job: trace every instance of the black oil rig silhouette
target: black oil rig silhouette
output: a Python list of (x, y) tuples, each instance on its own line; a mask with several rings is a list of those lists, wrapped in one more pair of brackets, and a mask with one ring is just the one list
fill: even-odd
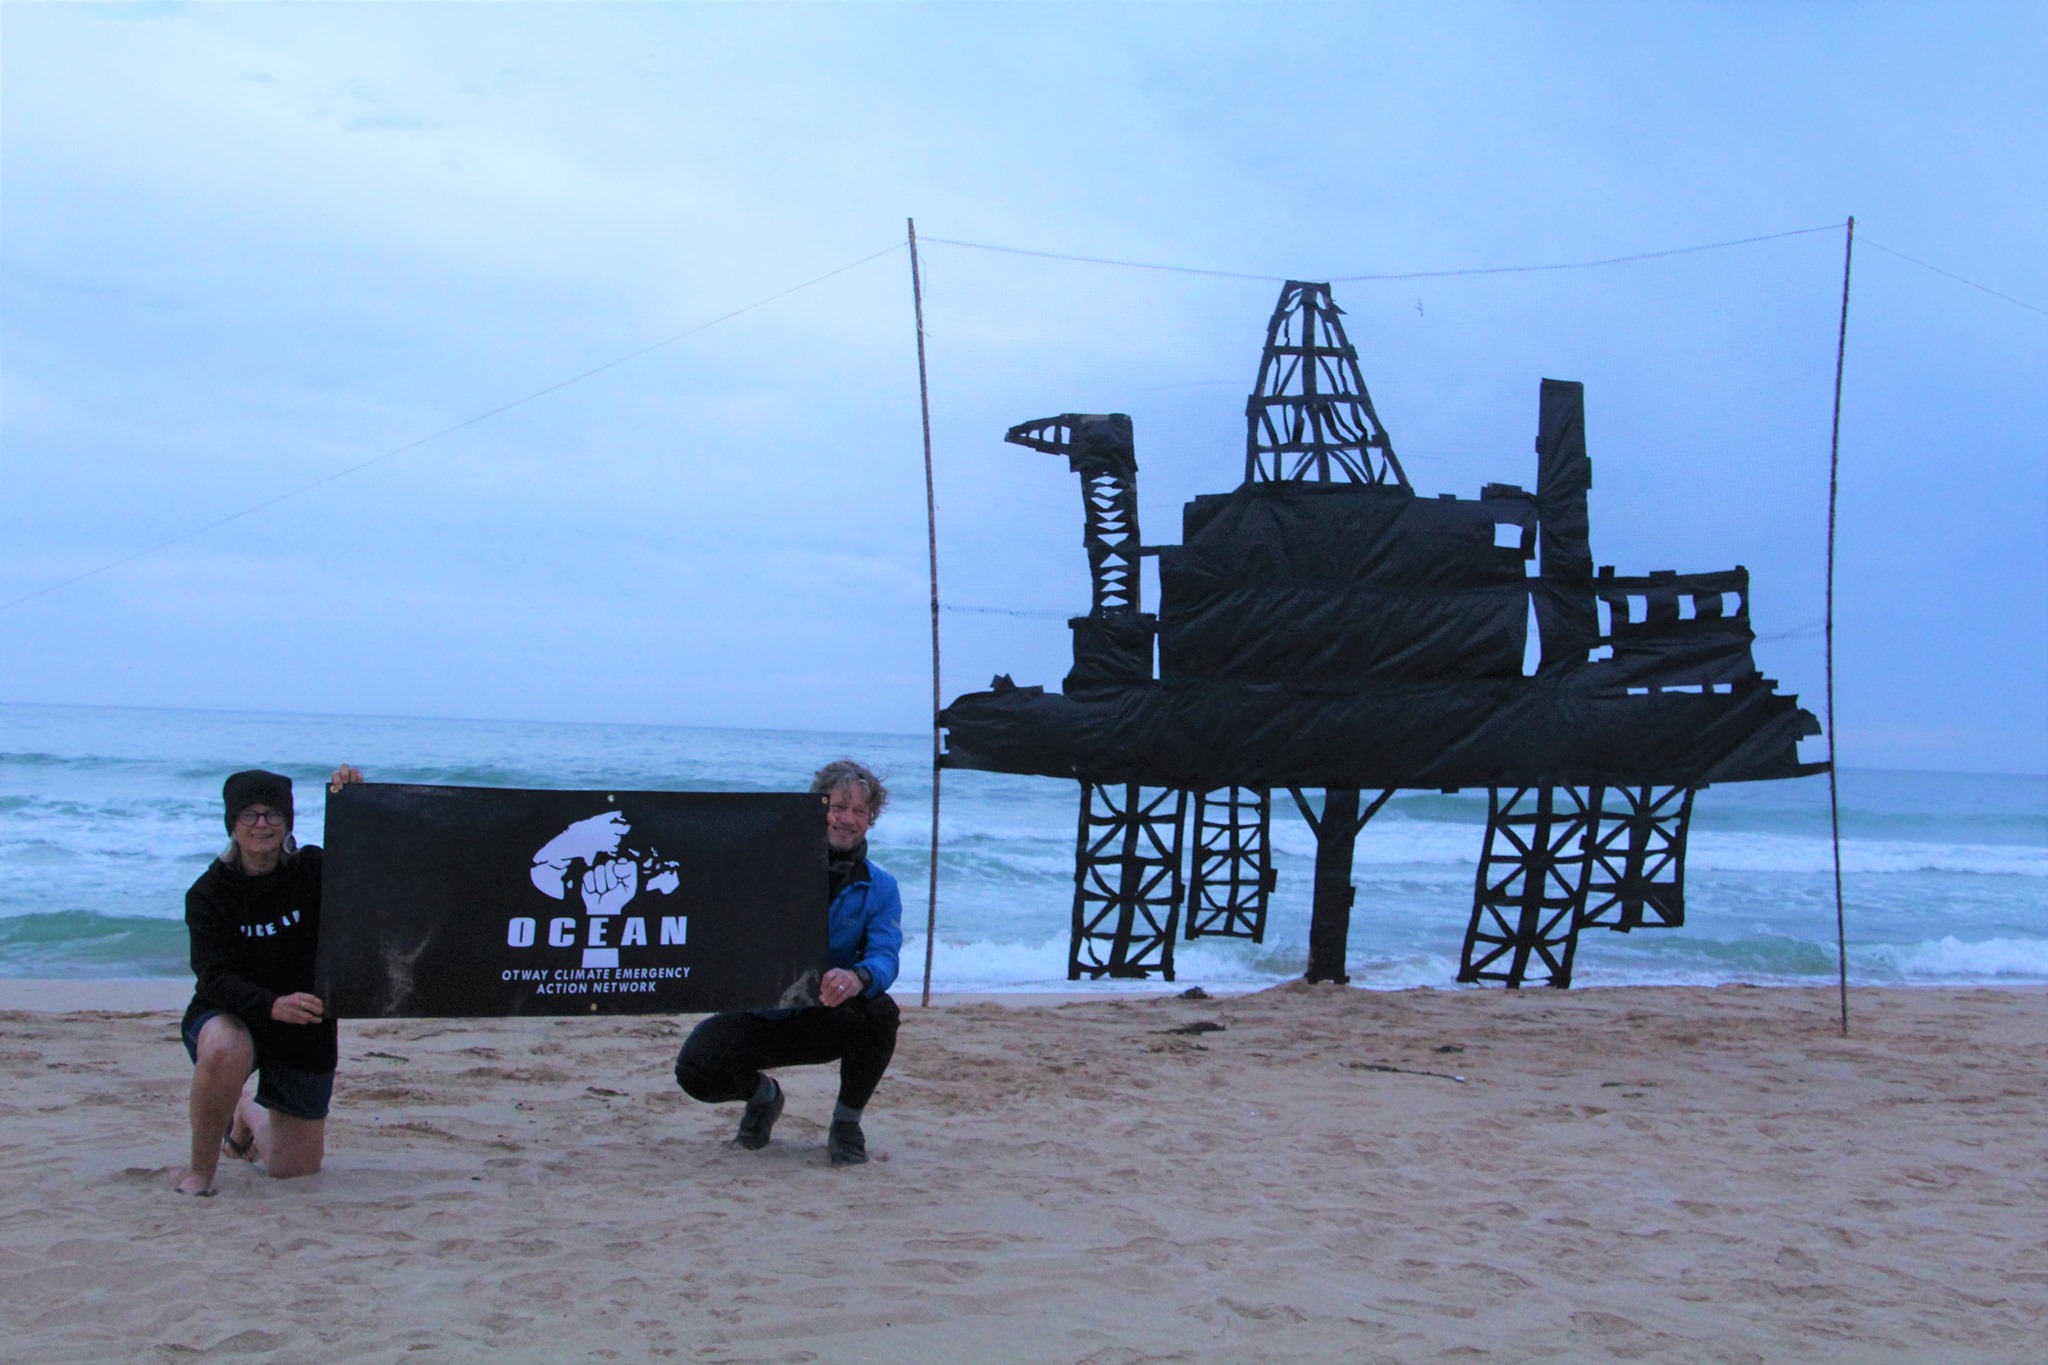
[[(1476, 499), (1416, 495), (1378, 418), (1327, 284), (1288, 281), (1270, 321), (1248, 419), (1244, 483), (1186, 504), (1180, 546), (1141, 542), (1132, 423), (1126, 415), (1065, 414), (1012, 427), (1007, 441), (1066, 458), (1081, 479), (1093, 607), (1071, 621), (1075, 660), (1059, 694), (1001, 677), (944, 708), (945, 766), (1079, 780), (1081, 793), (1068, 977), (1172, 977), (1176, 936), (1263, 939), (1275, 874), (1270, 851), (1271, 793), (1288, 790), (1317, 838), (1307, 980), (1345, 982), (1355, 839), (1396, 790), (1489, 789), (1488, 816), (1458, 980), (1568, 987), (1580, 930), (1678, 927), (1683, 922), (1685, 845), (1695, 792), (1711, 783), (1796, 777), (1826, 771), (1795, 752), (1820, 725), (1755, 668), (1747, 570), (1623, 577), (1592, 562), (1586, 505), (1591, 481), (1580, 383), (1541, 381), (1536, 491), (1487, 483)], [(1157, 556), (1161, 610), (1142, 610), (1140, 557)]]

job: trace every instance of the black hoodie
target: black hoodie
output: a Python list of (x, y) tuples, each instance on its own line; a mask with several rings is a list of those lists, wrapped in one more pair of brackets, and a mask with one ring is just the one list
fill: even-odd
[(237, 866), (215, 860), (186, 893), (186, 915), (196, 990), (185, 1016), (186, 1026), (203, 1011), (214, 1008), (232, 1013), (250, 1028), (260, 1056), (310, 1072), (333, 1071), (337, 1058), (337, 1028), (331, 1017), (317, 1024), (291, 1025), (272, 1019), (271, 1004), (281, 995), (313, 991), (321, 888), (321, 849), (309, 845), (265, 875), (248, 876)]

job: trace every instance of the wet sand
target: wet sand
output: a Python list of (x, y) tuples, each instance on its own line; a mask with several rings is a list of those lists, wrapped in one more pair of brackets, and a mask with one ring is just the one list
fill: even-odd
[(738, 1106), (701, 1107), (678, 1095), (668, 1071), (688, 1018), (346, 1023), (327, 1171), (288, 1183), (224, 1161), (215, 1200), (177, 1198), (188, 1067), (175, 1035), (182, 985), (0, 984), (0, 1359), (31, 1361), (144, 1359), (873, 1361), (2044, 1360), (2048, 1328), (2048, 991), (1860, 990), (1851, 1038), (1838, 1037), (1832, 992), (1735, 987), (1377, 993), (1300, 985), (1200, 1002), (1161, 995), (1078, 1001), (959, 1000), (907, 1013), (897, 1061), (869, 1113), (870, 1165), (832, 1169), (822, 1151), (834, 1080), (826, 1068), (787, 1072), (790, 1106), (766, 1152), (726, 1147)]

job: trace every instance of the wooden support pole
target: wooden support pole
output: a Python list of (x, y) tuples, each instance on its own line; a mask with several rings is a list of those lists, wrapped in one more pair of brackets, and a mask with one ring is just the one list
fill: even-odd
[(913, 290), (927, 508), (930, 583), (930, 612), (932, 647), (932, 784), (927, 917), (921, 1007), (929, 1007), (936, 928), (940, 826), (941, 742), (940, 604), (938, 580), (935, 496), (925, 334), (922, 311), (921, 276), (914, 219), (906, 219)]
[(1855, 218), (1851, 215), (1846, 222), (1844, 270), (1839, 325), (1831, 440), (1828, 508), (1824, 628), (1826, 725), (1828, 744), (1828, 773), (1834, 889), (1838, 944), (1838, 969), (1841, 1034), (1846, 1037), (1849, 1030), (1845, 920), (1842, 880), (1838, 787), (1833, 638), (1840, 425)]

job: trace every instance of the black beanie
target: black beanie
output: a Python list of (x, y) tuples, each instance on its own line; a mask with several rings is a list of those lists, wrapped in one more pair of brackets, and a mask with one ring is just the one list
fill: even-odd
[(232, 834), (239, 811), (256, 804), (263, 804), (284, 812), (287, 831), (293, 827), (294, 819), (291, 778), (263, 770), (248, 770), (235, 773), (226, 779), (223, 789), (226, 828)]

